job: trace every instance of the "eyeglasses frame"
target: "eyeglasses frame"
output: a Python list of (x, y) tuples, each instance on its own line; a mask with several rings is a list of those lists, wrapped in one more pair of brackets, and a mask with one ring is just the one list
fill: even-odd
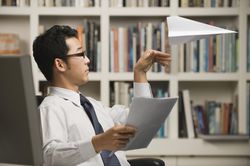
[(73, 57), (81, 57), (85, 58), (86, 56), (86, 51), (83, 51), (83, 52), (72, 54), (68, 54), (67, 56), (61, 57), (55, 57), (58, 58), (65, 59)]

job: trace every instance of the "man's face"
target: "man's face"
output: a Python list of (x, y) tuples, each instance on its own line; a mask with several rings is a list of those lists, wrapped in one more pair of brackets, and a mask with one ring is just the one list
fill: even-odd
[[(67, 77), (68, 81), (74, 85), (79, 86), (88, 82), (89, 67), (88, 66), (89, 62), (90, 62), (87, 56), (83, 57), (84, 56), (72, 56), (68, 58), (67, 59), (67, 64), (68, 68), (65, 73), (66, 79)], [(67, 55), (70, 55), (79, 53), (83, 52), (81, 45), (78, 39), (74, 37), (66, 39), (66, 43), (69, 48)]]

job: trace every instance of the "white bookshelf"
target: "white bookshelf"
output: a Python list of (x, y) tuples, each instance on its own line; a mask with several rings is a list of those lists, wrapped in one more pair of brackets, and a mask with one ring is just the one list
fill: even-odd
[[(137, 20), (157, 22), (164, 19), (166, 16), (177, 15), (201, 21), (212, 19), (228, 24), (236, 24), (239, 30), (240, 46), (238, 72), (234, 73), (178, 73), (178, 55), (176, 46), (172, 46), (172, 55), (173, 59), (171, 67), (171, 71), (169, 74), (161, 73), (148, 73), (148, 79), (157, 85), (157, 82), (166, 83), (166, 88), (172, 96), (177, 96), (179, 90), (186, 88), (191, 89), (191, 98), (198, 103), (202, 103), (205, 99), (217, 99), (223, 101), (232, 101), (231, 97), (235, 91), (238, 93), (239, 127), (241, 133), (246, 133), (246, 112), (247, 108), (246, 93), (246, 84), (250, 79), (250, 74), (246, 72), (247, 38), (246, 32), (250, 24), (250, 8), (247, 0), (240, 0), (240, 6), (233, 8), (179, 8), (177, 0), (170, 0), (170, 7), (125, 8), (109, 7), (108, 0), (102, 2), (101, 7), (91, 7), (87, 8), (77, 7), (38, 7), (37, 0), (33, 0), (30, 7), (0, 7), (0, 32), (10, 32), (18, 33), (23, 43), (22, 53), (32, 53), (32, 42), (38, 34), (39, 23), (49, 27), (55, 24), (67, 24), (73, 27), (83, 23), (82, 20), (88, 18), (101, 24), (101, 72), (89, 74), (90, 82), (81, 88), (87, 94), (101, 100), (104, 104), (108, 106), (110, 101), (110, 83), (114, 81), (133, 81), (133, 74), (129, 72), (119, 73), (109, 73), (109, 31), (111, 26), (134, 24)], [(170, 162), (170, 165), (183, 165), (188, 160), (195, 159), (205, 161), (219, 161), (218, 163), (224, 159), (228, 159), (228, 162), (221, 162), (221, 165), (239, 162), (239, 165), (250, 165), (250, 141), (219, 141), (211, 142), (196, 138), (194, 139), (182, 139), (178, 138), (178, 109), (176, 104), (169, 117), (169, 130), (167, 139), (154, 139), (147, 149), (136, 150), (127, 152), (129, 157), (144, 156), (160, 157), (166, 159), (166, 163)], [(45, 80), (33, 61), (33, 74), (36, 93), (39, 94), (38, 85), (38, 80)]]

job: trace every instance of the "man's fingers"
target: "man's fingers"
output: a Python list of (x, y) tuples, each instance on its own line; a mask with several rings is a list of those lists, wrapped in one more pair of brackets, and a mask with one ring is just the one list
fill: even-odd
[(120, 125), (119, 126), (115, 126), (113, 129), (113, 133), (115, 136), (120, 135), (125, 135), (123, 136), (129, 135), (130, 137), (134, 136), (135, 132), (136, 132), (136, 128), (130, 126)]
[(170, 65), (170, 61), (164, 61), (166, 62), (160, 61), (158, 63), (164, 66), (169, 66)]
[(171, 62), (172, 58), (168, 57), (157, 57), (156, 56), (155, 61), (159, 62), (162, 61), (167, 61)]
[(120, 149), (126, 146), (130, 139), (130, 135), (124, 135), (116, 134), (115, 138), (114, 139), (114, 143), (117, 149)]
[(126, 127), (125, 129), (118, 131), (119, 133), (124, 134), (135, 133), (136, 131), (136, 129), (134, 128), (129, 127), (129, 128)]

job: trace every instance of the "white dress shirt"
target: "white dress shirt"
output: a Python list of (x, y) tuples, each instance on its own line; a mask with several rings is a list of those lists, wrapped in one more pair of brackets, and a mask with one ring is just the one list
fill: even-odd
[[(100, 153), (96, 153), (91, 141), (92, 137), (95, 136), (95, 131), (86, 113), (80, 103), (80, 98), (79, 93), (63, 88), (54, 87), (50, 87), (50, 93), (43, 101), (39, 107), (41, 119), (43, 138), (43, 147), (44, 165), (49, 166), (55, 166), (53, 165), (64, 166), (76, 165), (83, 166), (103, 166), (102, 157), (101, 159)], [(105, 131), (113, 127), (115, 123), (125, 123), (129, 109), (121, 105), (116, 105), (111, 108), (103, 106), (100, 102), (92, 98), (87, 97), (93, 105), (98, 119), (104, 130)], [(149, 83), (134, 83), (134, 96), (137, 97), (141, 96), (148, 97), (152, 97), (151, 89)], [(122, 166), (129, 166), (124, 151), (117, 151), (115, 153)]]

